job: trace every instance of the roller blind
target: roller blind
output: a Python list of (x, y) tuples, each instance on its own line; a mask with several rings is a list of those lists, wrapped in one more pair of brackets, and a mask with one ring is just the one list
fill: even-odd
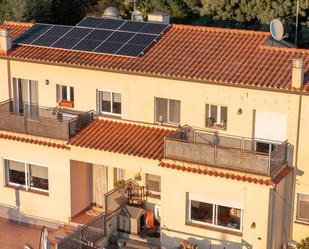
[(274, 112), (256, 111), (255, 114), (255, 139), (264, 140), (271, 140), (278, 141), (282, 142), (286, 140), (287, 136), (287, 114), (285, 113)]

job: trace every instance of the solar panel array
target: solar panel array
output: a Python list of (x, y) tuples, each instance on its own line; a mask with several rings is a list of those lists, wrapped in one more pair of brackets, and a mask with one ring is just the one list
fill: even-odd
[(160, 35), (170, 26), (166, 24), (160, 24), (145, 22), (139, 22), (127, 20), (86, 17), (80, 23), (75, 26), (69, 26), (45, 24), (35, 24), (27, 31), (20, 36), (16, 38), (13, 42), (17, 44), (22, 44), (73, 50), (78, 51), (91, 52), (126, 56), (137, 57), (147, 49), (151, 44), (155, 42)]

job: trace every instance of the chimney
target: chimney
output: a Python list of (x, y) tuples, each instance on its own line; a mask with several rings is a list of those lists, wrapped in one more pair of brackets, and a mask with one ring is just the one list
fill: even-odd
[(148, 14), (148, 21), (151, 22), (161, 23), (168, 24), (170, 23), (170, 16), (168, 14), (161, 12), (153, 12)]
[(303, 59), (299, 58), (300, 59), (293, 59), (292, 79), (292, 87), (297, 88), (297, 89), (302, 87), (303, 86), (304, 76), (304, 63)]
[(10, 50), (12, 46), (11, 43), (11, 39), (9, 30), (4, 29), (0, 29), (0, 50), (5, 52), (5, 53), (9, 51)]

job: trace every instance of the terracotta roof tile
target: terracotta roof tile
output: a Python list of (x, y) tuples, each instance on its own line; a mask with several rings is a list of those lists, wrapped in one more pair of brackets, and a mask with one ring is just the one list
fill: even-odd
[(69, 150), (70, 148), (70, 147), (64, 144), (56, 142), (57, 141), (49, 141), (41, 139), (34, 138), (26, 135), (22, 135), (12, 134), (6, 132), (4, 133), (0, 133), (0, 139), (11, 140), (26, 143), (34, 144), (39, 145), (56, 148), (61, 149), (65, 149)]
[[(309, 91), (309, 50), (272, 47), (263, 45), (269, 38), (269, 33), (263, 32), (216, 28), (181, 25), (173, 25), (142, 57), (134, 58), (108, 55), (29, 46), (17, 46), (6, 55), (1, 55), (3, 57), (34, 62), (41, 62), (82, 67), (86, 68), (140, 74), (178, 79), (193, 80), (204, 82), (212, 82), (218, 84), (228, 84), (294, 91), (298, 91), (301, 89), (292, 89), (291, 82), (292, 58), (303, 58), (305, 62), (305, 83), (302, 90)], [(31, 24), (7, 22), (0, 27), (11, 30), (13, 38), (25, 31)]]
[(136, 123), (118, 120), (105, 119), (101, 120), (97, 119), (71, 139), (69, 142), (70, 145), (92, 149), (117, 153), (157, 160), (162, 159), (164, 147), (164, 137), (174, 131), (173, 130), (156, 126)]
[(182, 165), (182, 166), (172, 163), (169, 163), (161, 161), (159, 165), (161, 167), (165, 168), (169, 168), (177, 170), (181, 170), (186, 172), (190, 172), (194, 173), (207, 175), (217, 177), (252, 183), (257, 184), (269, 186), (273, 186), (277, 184), (282, 180), (290, 173), (293, 168), (286, 166), (282, 167), (282, 169), (279, 174), (275, 177), (264, 177), (253, 175), (248, 174), (246, 175), (238, 173), (232, 173), (232, 171), (226, 172), (219, 169), (211, 168), (204, 167), (204, 169), (192, 167), (193, 166), (186, 166)]

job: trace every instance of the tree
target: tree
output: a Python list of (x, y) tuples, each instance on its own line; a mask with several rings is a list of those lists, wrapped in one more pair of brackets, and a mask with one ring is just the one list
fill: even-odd
[(52, 0), (51, 7), (53, 18), (53, 22), (61, 24), (74, 25), (82, 19), (86, 14), (88, 9), (92, 6), (98, 1), (96, 0)]
[[(170, 14), (173, 21), (179, 22), (179, 20), (185, 21), (185, 19), (189, 21), (191, 20), (193, 16), (198, 14), (201, 6), (200, 0), (136, 0), (137, 9), (141, 11), (144, 14), (145, 18), (149, 12), (156, 11), (162, 11)], [(102, 15), (104, 9), (110, 6), (116, 7), (119, 11), (123, 18), (130, 18), (131, 14), (134, 9), (134, 0), (114, 0), (116, 1), (108, 0), (99, 0), (95, 6), (91, 9), (90, 13), (97, 15)]]

